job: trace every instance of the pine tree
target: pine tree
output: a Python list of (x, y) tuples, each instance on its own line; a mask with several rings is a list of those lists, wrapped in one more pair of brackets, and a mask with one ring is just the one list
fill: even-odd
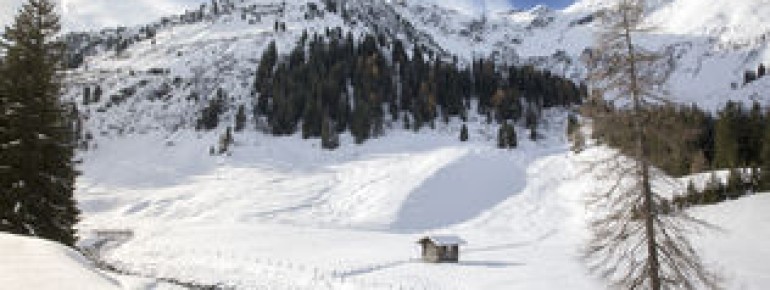
[(567, 127), (567, 136), (570, 136), (570, 138), (579, 130), (580, 126), (578, 118), (573, 114), (569, 114), (568, 118)]
[(502, 149), (507, 148), (508, 148), (508, 143), (509, 139), (508, 135), (509, 131), (507, 128), (508, 125), (506, 121), (499, 127), (498, 131), (498, 135), (497, 139), (498, 143), (498, 148)]
[(715, 127), (715, 150), (714, 165), (718, 168), (733, 168), (739, 166), (739, 155), (738, 146), (733, 124), (735, 117), (735, 111), (734, 106), (738, 105), (734, 103), (728, 103), (728, 105), (720, 115)]
[[(275, 41), (271, 41), (263, 53), (261, 57), (259, 65), (257, 71), (257, 77), (255, 81), (255, 89), (263, 95), (269, 94), (269, 84), (271, 83), (274, 69), (277, 62), (277, 49)], [(266, 108), (262, 108), (267, 106), (266, 99), (265, 104), (260, 106), (262, 113), (266, 113)]]
[(532, 126), (530, 129), (529, 139), (532, 141), (537, 141), (539, 136), (536, 128), (537, 128), (536, 126)]
[(760, 64), (758, 68), (758, 74), (757, 72), (758, 78), (761, 78), (765, 76), (766, 74), (766, 66), (765, 68), (764, 64)]
[(732, 168), (729, 172), (725, 193), (726, 196), (731, 199), (734, 199), (739, 197), (745, 195), (745, 185), (742, 170), (736, 168)]
[(508, 138), (508, 148), (516, 148), (518, 145), (518, 139), (514, 126), (510, 125), (507, 126), (508, 132), (507, 134)]
[(220, 12), (219, 5), (217, 1), (218, 0), (212, 0), (211, 3), (212, 7), (211, 9), (211, 13), (214, 15), (218, 15)]
[(321, 131), (322, 148), (324, 149), (333, 150), (339, 147), (339, 137), (334, 129), (334, 125), (327, 113), (324, 118)]
[(243, 105), (240, 105), (237, 112), (235, 119), (235, 125), (234, 127), (236, 132), (240, 132), (244, 129), (246, 122), (247, 117), (246, 116), (245, 109)]
[(60, 30), (60, 24), (55, 5), (49, 0), (29, 0), (23, 6), (12, 25), (7, 27), (1, 43), (6, 53), (1, 69), (3, 77), (0, 83), (0, 111), (4, 112), (0, 118), (0, 190), (0, 231), (40, 237), (72, 246), (76, 241), (76, 232), (73, 227), (78, 220), (79, 213), (73, 196), (76, 173), (74, 158), (75, 136), (70, 111), (60, 99), (61, 82), (59, 76), (62, 69), (63, 45), (56, 40)]
[(460, 136), (460, 141), (464, 142), (468, 140), (469, 139), (469, 135), (467, 125), (465, 124), (463, 124), (461, 129)]
[(225, 132), (221, 137), (220, 135), (218, 155), (219, 153), (220, 155), (229, 153), (231, 147), (235, 142), (234, 135), (233, 137), (232, 127), (228, 127)]
[(101, 97), (103, 93), (102, 89), (100, 85), (97, 85), (94, 90), (93, 94), (93, 98), (90, 101), (90, 103), (95, 103), (100, 102), (101, 98)]
[(83, 97), (82, 104), (85, 105), (89, 105), (91, 101), (91, 89), (89, 86), (85, 86), (83, 90)]
[(711, 204), (719, 202), (724, 200), (723, 190), (724, 192), (724, 186), (721, 180), (717, 177), (716, 173), (712, 171), (710, 175), (709, 180), (704, 191), (703, 197), (701, 201), (702, 204)]
[(694, 199), (701, 199), (700, 194), (695, 187), (695, 186), (692, 180), (689, 180), (687, 185), (686, 192), (688, 198), (690, 202), (687, 203), (693, 203)]
[(760, 177), (759, 188), (764, 191), (770, 191), (770, 126), (766, 126), (763, 139), (761, 152), (761, 156)]

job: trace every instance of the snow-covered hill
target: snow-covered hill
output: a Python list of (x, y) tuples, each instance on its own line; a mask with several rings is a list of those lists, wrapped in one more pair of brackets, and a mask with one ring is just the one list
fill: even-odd
[[(598, 30), (597, 15), (612, 2), (607, 0), (582, 0), (563, 10), (552, 10), (542, 6), (529, 10), (490, 15), (483, 22), (480, 16), (413, 1), (341, 1), (335, 12), (328, 11), (324, 1), (314, 0), (290, 1), (283, 5), (281, 1), (261, 0), (240, 0), (212, 15), (210, 7), (192, 9), (187, 13), (144, 26), (72, 36), (71, 46), (83, 56), (83, 65), (69, 72), (67, 98), (82, 103), (85, 86), (93, 90), (97, 84), (104, 90), (102, 99), (79, 107), (87, 118), (84, 125), (87, 132), (95, 138), (157, 131), (170, 132), (193, 127), (195, 118), (205, 104), (191, 100), (190, 96), (194, 91), (206, 98), (222, 87), (232, 97), (224, 119), (232, 119), (239, 105), (253, 106), (252, 88), (259, 59), (270, 41), (276, 40), (280, 55), (289, 53), (303, 32), (325, 34), (327, 30), (337, 28), (360, 37), (365, 33), (379, 34), (391, 39), (402, 39), (408, 47), (418, 43), (444, 58), (456, 56), (461, 63), (468, 64), (474, 58), (492, 58), (502, 63), (532, 64), (581, 82), (586, 73), (582, 60), (594, 43), (593, 34)], [(685, 104), (694, 103), (707, 109), (715, 110), (728, 100), (770, 102), (767, 92), (770, 88), (770, 77), (747, 84), (743, 83), (744, 71), (756, 69), (759, 63), (770, 64), (768, 41), (770, 21), (760, 16), (768, 14), (769, 5), (763, 0), (722, 1), (658, 0), (652, 2), (647, 23), (658, 29), (639, 37), (639, 43), (668, 56), (661, 67), (669, 79), (666, 87), (671, 99)], [(131, 40), (131, 45), (118, 54), (114, 46), (122, 40)], [(275, 23), (286, 23), (286, 31), (275, 31)]]
[[(249, 129), (237, 135), (232, 156), (211, 156), (207, 153), (219, 135), (193, 131), (194, 121), (203, 105), (188, 98), (194, 90), (208, 97), (223, 87), (231, 97), (223, 120), (231, 123), (238, 105), (252, 106), (251, 90), (261, 54), (271, 40), (277, 41), (279, 53), (288, 53), (304, 31), (321, 33), (336, 26), (357, 36), (376, 32), (426, 47), (441, 58), (453, 56), (463, 65), (480, 56), (503, 62), (535, 65), (579, 81), (586, 75), (581, 59), (593, 43), (596, 16), (610, 0), (583, 0), (560, 12), (543, 7), (489, 16), (485, 23), (477, 16), (409, 1), (349, 1), (349, 14), (327, 12), (320, 0), (287, 1), (239, 0), (217, 15), (196, 13), (197, 7), (182, 17), (170, 17), (151, 25), (84, 35), (84, 65), (69, 72), (66, 98), (76, 101), (85, 118), (83, 127), (97, 146), (81, 153), (83, 174), (78, 181), (78, 199), (84, 213), (80, 231), (86, 239), (99, 229), (132, 229), (135, 237), (104, 253), (103, 259), (117, 267), (150, 276), (253, 289), (597, 289), (603, 284), (588, 274), (578, 258), (586, 234), (584, 196), (603, 184), (585, 170), (585, 162), (607, 153), (597, 148), (578, 155), (569, 153), (564, 135), (565, 112), (551, 110), (541, 131), (547, 139), (530, 142), (520, 134), (520, 147), (511, 151), (495, 149), (496, 127), (473, 117), (469, 122), (471, 142), (457, 142), (460, 124), (457, 119), (417, 134), (400, 129), (402, 124), (392, 123), (383, 136), (358, 147), (347, 134), (342, 136), (343, 147), (333, 152), (320, 150), (319, 140), (302, 140), (299, 136), (273, 137)], [(728, 100), (756, 100), (769, 105), (770, 77), (743, 86), (743, 72), (770, 61), (767, 39), (770, 21), (763, 18), (770, 6), (764, 0), (710, 1), (711, 6), (688, 0), (663, 0), (654, 2), (647, 21), (661, 29), (639, 37), (644, 46), (667, 53), (668, 88), (673, 100), (715, 109)], [(763, 235), (767, 216), (760, 210), (770, 205), (764, 194), (720, 205), (695, 209), (697, 215), (731, 230), (726, 234), (711, 233), (695, 239), (710, 263), (726, 275), (729, 289), (764, 289), (770, 283), (764, 274), (770, 271), (762, 261), (770, 256), (753, 238), (732, 238)], [(416, 240), (426, 233), (456, 233), (469, 241), (458, 265), (431, 265), (417, 262)], [(119, 54), (105, 44), (120, 37), (138, 39)], [(83, 90), (99, 86), (104, 90), (101, 100), (82, 104)], [(720, 219), (723, 211), (744, 213), (729, 221)], [(286, 22), (286, 31), (275, 31), (275, 22)]]
[(0, 266), (0, 285), (9, 289), (59, 289), (66, 288), (89, 289), (119, 289), (119, 283), (113, 279), (92, 269), (87, 260), (78, 253), (55, 243), (2, 233), (0, 237), (0, 253), (3, 257)]
[(155, 290), (177, 290), (182, 288), (148, 279), (108, 274), (95, 269), (91, 262), (74, 250), (52, 242), (32, 238), (0, 233), (0, 276), (0, 283), (3, 289), (27, 289), (44, 290), (71, 289), (94, 290), (128, 289)]
[[(103, 260), (119, 268), (147, 276), (248, 289), (596, 289), (603, 289), (602, 282), (588, 274), (579, 257), (587, 235), (585, 196), (606, 186), (588, 167), (611, 152), (600, 146), (576, 155), (568, 151), (566, 141), (561, 138), (521, 142), (519, 150), (494, 149), (483, 123), (471, 126), (471, 142), (457, 143), (458, 126), (443, 127), (432, 133), (396, 132), (361, 146), (349, 145), (332, 152), (316, 150), (317, 142), (296, 137), (281, 138), (237, 136), (241, 146), (229, 157), (211, 157), (198, 154), (205, 146), (195, 134), (179, 135), (173, 147), (157, 146), (164, 136), (150, 135), (129, 140), (115, 140), (84, 156), (84, 174), (79, 183), (78, 199), (85, 215), (79, 231), (87, 239), (95, 229), (133, 229), (134, 237), (103, 253)], [(693, 237), (709, 265), (723, 275), (728, 289), (764, 289), (770, 282), (764, 274), (770, 270), (765, 262), (770, 256), (761, 243), (770, 232), (765, 229), (770, 194), (762, 194), (714, 206), (695, 208), (694, 214), (724, 229), (720, 231), (707, 231)], [(417, 239), (428, 233), (460, 235), (470, 243), (461, 249), (460, 263), (452, 266), (420, 263)], [(545, 132), (552, 136), (564, 130), (562, 117), (555, 113)]]
[[(471, 126), (471, 142), (458, 143), (459, 126), (440, 127), (433, 133), (395, 132), (361, 146), (346, 145), (334, 152), (316, 150), (317, 142), (293, 137), (275, 138), (246, 134), (235, 136), (242, 142), (232, 156), (216, 158), (199, 154), (206, 146), (193, 134), (181, 135), (173, 147), (157, 147), (157, 136), (103, 143), (99, 150), (87, 154), (78, 196), (85, 218), (80, 226), (84, 236), (96, 229), (133, 229), (134, 238), (105, 254), (105, 260), (121, 268), (156, 277), (168, 277), (210, 285), (221, 284), (243, 289), (508, 289), (513, 286), (529, 289), (596, 289), (600, 285), (588, 276), (576, 256), (585, 234), (579, 225), (583, 214), (581, 193), (588, 185), (572, 178), (577, 170), (566, 155), (566, 141), (559, 137), (533, 142), (522, 140), (518, 150), (495, 149), (488, 126), (481, 122)], [(417, 241), (425, 233), (455, 233), (470, 241), (458, 265), (434, 265), (420, 263)], [(554, 112), (546, 129), (554, 137), (564, 130), (564, 113)]]

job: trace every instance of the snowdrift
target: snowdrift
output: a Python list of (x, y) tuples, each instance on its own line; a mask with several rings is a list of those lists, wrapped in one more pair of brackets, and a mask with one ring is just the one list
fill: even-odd
[(2, 233), (0, 235), (0, 284), (5, 289), (33, 289), (37, 290), (72, 289), (97, 290), (123, 289), (120, 282), (96, 270), (84, 257), (74, 250), (52, 242), (31, 238)]

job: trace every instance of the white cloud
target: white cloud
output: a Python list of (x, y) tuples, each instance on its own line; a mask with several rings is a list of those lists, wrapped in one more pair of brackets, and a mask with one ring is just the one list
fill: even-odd
[[(130, 26), (145, 23), (156, 20), (163, 16), (180, 13), (187, 9), (192, 9), (209, 0), (57, 0), (62, 8), (62, 20), (65, 30), (73, 31), (98, 29), (103, 27)], [(482, 0), (407, 0), (411, 1), (423, 1), (453, 8), (469, 13), (481, 13)], [(0, 0), (4, 3), (0, 9), (0, 25), (8, 25), (24, 0)], [(486, 0), (487, 10), (494, 11), (511, 8), (509, 0)]]

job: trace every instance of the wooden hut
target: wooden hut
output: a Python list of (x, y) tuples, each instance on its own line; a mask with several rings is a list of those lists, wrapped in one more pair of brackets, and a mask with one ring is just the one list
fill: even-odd
[(465, 241), (457, 236), (449, 235), (432, 235), (430, 236), (426, 236), (418, 241), (422, 248), (422, 260), (426, 262), (435, 263), (447, 262), (456, 263), (459, 261), (459, 246), (467, 244)]

